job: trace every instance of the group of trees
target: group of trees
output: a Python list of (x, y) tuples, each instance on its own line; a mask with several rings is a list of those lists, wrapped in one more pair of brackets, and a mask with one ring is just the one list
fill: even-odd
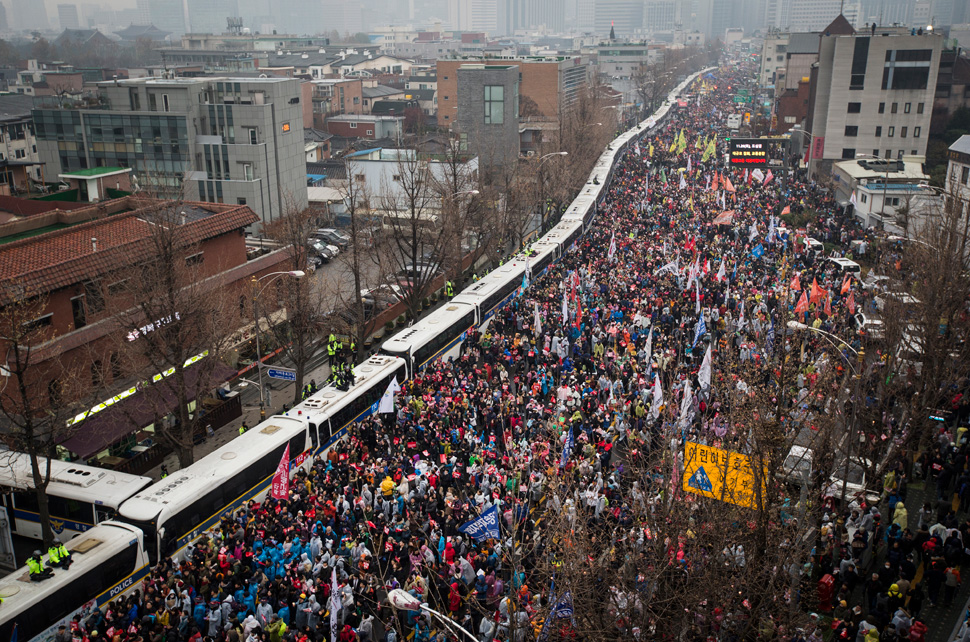
[(37, 34), (31, 40), (13, 41), (0, 40), (0, 65), (13, 65), (23, 60), (34, 59), (44, 62), (59, 60), (78, 67), (91, 67), (114, 68), (160, 63), (161, 59), (153, 40), (144, 37), (132, 43), (117, 43), (111, 42), (95, 45), (88, 42), (80, 42), (67, 37), (56, 44)]

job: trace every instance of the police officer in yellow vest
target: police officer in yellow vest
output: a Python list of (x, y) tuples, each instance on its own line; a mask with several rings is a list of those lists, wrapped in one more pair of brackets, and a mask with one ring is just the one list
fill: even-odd
[(336, 343), (337, 341), (335, 335), (331, 332), (328, 339), (327, 346), (328, 357), (332, 361), (336, 353)]
[(35, 550), (32, 556), (27, 560), (27, 564), (31, 581), (40, 581), (52, 577), (53, 573), (52, 569), (44, 567), (40, 550)]
[(67, 569), (72, 562), (72, 556), (58, 538), (55, 537), (48, 551), (48, 565), (51, 567), (59, 567)]
[(450, 280), (445, 283), (445, 291), (446, 295), (450, 300), (454, 295), (454, 291), (453, 284)]

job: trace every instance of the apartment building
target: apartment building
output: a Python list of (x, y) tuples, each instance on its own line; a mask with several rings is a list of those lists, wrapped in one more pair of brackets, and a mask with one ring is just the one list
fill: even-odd
[(819, 61), (811, 70), (811, 88), (806, 129), (813, 137), (812, 153), (814, 173), (827, 171), (833, 161), (848, 160), (863, 156), (900, 160), (904, 156), (925, 156), (943, 37), (930, 33), (914, 34), (908, 29), (890, 27), (856, 32), (849, 27), (843, 35), (826, 29), (820, 40)]
[(52, 175), (99, 167), (132, 168), (135, 188), (152, 189), (162, 195), (172, 195), (184, 188), (185, 199), (249, 206), (265, 223), (279, 216), (284, 206), (302, 208), (307, 204), (300, 80), (280, 78), (218, 78), (140, 79), (98, 84), (102, 100), (97, 108), (37, 109), (33, 111), (40, 159), (46, 164), (45, 171)]

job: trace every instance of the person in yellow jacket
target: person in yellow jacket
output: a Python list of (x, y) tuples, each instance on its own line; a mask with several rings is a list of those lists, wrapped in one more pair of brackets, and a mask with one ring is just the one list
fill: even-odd
[(50, 578), (53, 573), (52, 569), (45, 567), (43, 563), (41, 553), (39, 550), (35, 550), (32, 556), (27, 560), (27, 564), (31, 581), (41, 581)]
[(380, 487), (382, 493), (385, 498), (390, 498), (396, 485), (390, 476), (386, 476), (384, 480), (381, 482)]
[(72, 561), (72, 556), (58, 538), (55, 537), (48, 551), (48, 565), (51, 567), (61, 567), (65, 569), (69, 568)]

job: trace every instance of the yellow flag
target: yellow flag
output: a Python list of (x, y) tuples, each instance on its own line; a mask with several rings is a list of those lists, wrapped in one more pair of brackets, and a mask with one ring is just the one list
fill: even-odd
[(654, 145), (651, 143), (649, 147), (648, 153), (648, 157), (652, 157), (654, 150)]

